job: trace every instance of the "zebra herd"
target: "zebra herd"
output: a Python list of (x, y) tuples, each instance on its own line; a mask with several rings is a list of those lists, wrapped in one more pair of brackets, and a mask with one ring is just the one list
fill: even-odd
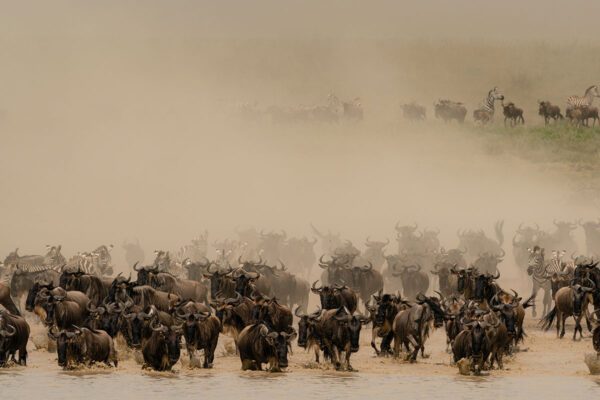
[[(567, 107), (563, 117), (559, 106), (554, 105), (547, 101), (538, 101), (539, 115), (543, 117), (547, 126), (551, 118), (555, 120), (562, 119), (566, 116), (574, 126), (588, 126), (591, 118), (593, 127), (597, 120), (600, 124), (598, 108), (592, 105), (595, 97), (600, 97), (598, 86), (593, 85), (586, 90), (583, 96), (572, 95), (567, 98)], [(512, 126), (525, 123), (522, 109), (518, 107), (512, 102), (504, 103), (505, 96), (497, 87), (493, 87), (473, 112), (473, 121), (484, 125), (492, 121), (496, 110), (496, 102), (500, 101), (504, 117), (504, 124)], [(467, 110), (463, 103), (441, 98), (434, 105), (435, 116), (445, 122), (455, 121), (463, 123), (467, 114)], [(418, 120), (424, 120), (426, 112), (424, 107), (413, 102), (409, 104), (402, 105), (403, 114), (405, 119), (413, 121)]]

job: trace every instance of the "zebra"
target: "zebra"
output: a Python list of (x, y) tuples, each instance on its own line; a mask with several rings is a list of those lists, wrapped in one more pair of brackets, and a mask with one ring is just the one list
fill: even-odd
[(503, 94), (499, 91), (497, 87), (493, 87), (488, 93), (487, 97), (481, 102), (480, 107), (473, 112), (473, 116), (476, 121), (480, 121), (483, 123), (487, 122), (493, 117), (495, 110), (494, 104), (496, 100), (504, 100)]
[(569, 108), (578, 108), (591, 106), (592, 102), (595, 97), (600, 97), (600, 93), (597, 86), (593, 85), (588, 88), (585, 92), (584, 96), (582, 97), (574, 95), (567, 97), (567, 104)]
[[(533, 287), (532, 288), (532, 297), (535, 299), (540, 289), (544, 289), (543, 306), (543, 315), (546, 315), (550, 311), (552, 299), (551, 292), (552, 294), (551, 282), (548, 276), (557, 271), (551, 271), (557, 268), (556, 262), (552, 262), (546, 265), (544, 258), (544, 249), (534, 245), (534, 249), (529, 249), (529, 258), (527, 272), (532, 278)], [(532, 307), (532, 316), (536, 316), (535, 302)]]

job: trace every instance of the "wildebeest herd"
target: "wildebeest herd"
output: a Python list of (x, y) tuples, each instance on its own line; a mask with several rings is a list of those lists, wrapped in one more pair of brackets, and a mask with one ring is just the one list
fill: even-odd
[[(111, 276), (114, 269), (110, 252), (113, 246), (101, 246), (89, 253), (80, 253), (68, 260), (61, 254), (62, 246), (48, 246), (45, 256), (20, 256), (17, 249), (8, 255), (1, 266), (0, 305), (0, 365), (26, 364), (30, 327), (24, 316), (37, 316), (51, 340), (56, 342), (58, 365), (65, 368), (97, 363), (118, 366), (116, 338), (121, 337), (127, 348), (118, 351), (140, 351), (144, 367), (167, 372), (180, 360), (183, 340), (190, 363), (198, 350), (203, 353), (203, 368), (212, 368), (220, 335), (232, 337), (243, 370), (260, 370), (265, 363), (271, 372), (286, 369), (292, 342), (314, 353), (316, 363), (329, 363), (334, 369), (352, 370), (350, 356), (358, 351), (362, 326), (372, 326), (371, 345), (377, 355), (416, 361), (425, 356), (426, 341), (434, 329), (444, 329), (452, 362), (467, 360), (475, 372), (503, 366), (503, 354), (514, 353), (526, 336), (523, 328), (526, 309), (531, 307), (535, 316), (535, 296), (543, 288), (544, 314), (539, 323), (547, 331), (556, 320), (557, 336), (563, 338), (566, 318), (573, 317), (575, 324), (573, 339), (583, 336), (582, 318), (592, 333), (594, 349), (600, 353), (600, 272), (598, 265), (600, 250), (600, 221), (572, 223), (554, 220), (555, 231), (547, 232), (536, 226), (519, 226), (512, 239), (513, 260), (532, 281), (532, 295), (525, 300), (514, 290), (499, 285), (504, 255), (504, 223), (495, 223), (493, 239), (482, 230), (458, 230), (456, 247), (448, 250), (440, 245), (438, 230), (419, 229), (418, 225), (396, 225), (396, 250), (389, 249), (390, 241), (365, 240), (363, 252), (338, 234), (311, 227), (315, 239), (289, 237), (285, 232), (259, 232), (254, 229), (237, 230), (237, 237), (213, 242), (216, 256), (209, 258), (208, 231), (172, 255), (169, 251), (156, 251), (153, 263), (140, 266), (145, 254), (139, 243), (123, 243), (131, 273)], [(585, 232), (588, 257), (580, 254), (571, 233), (580, 225)], [(308, 282), (313, 266), (321, 271), (319, 280)], [(309, 310), (309, 299), (311, 294), (318, 306)], [(320, 241), (319, 258), (315, 245)]]
[[(262, 110), (255, 104), (243, 104), (238, 111), (244, 119), (255, 120), (267, 117), (271, 121), (277, 123), (299, 123), (303, 122), (324, 123), (333, 123), (345, 120), (352, 121), (362, 120), (364, 116), (363, 106), (359, 98), (349, 101), (342, 101), (332, 93), (328, 96), (326, 104), (313, 106), (284, 107), (272, 106)], [(538, 100), (538, 113), (547, 125), (552, 121), (562, 120), (566, 117), (573, 126), (590, 126), (590, 119), (593, 128), (598, 120), (600, 124), (598, 107), (593, 106), (593, 102), (596, 97), (600, 97), (598, 86), (594, 85), (587, 88), (583, 96), (568, 96), (564, 115), (561, 111), (560, 107), (546, 100)], [(524, 111), (512, 101), (505, 103), (505, 98), (498, 88), (494, 87), (473, 111), (472, 116), (474, 122), (484, 125), (492, 121), (496, 110), (496, 102), (499, 101), (503, 112), (504, 124), (512, 127), (521, 124), (525, 124)], [(465, 103), (448, 99), (440, 99), (432, 104), (435, 117), (446, 122), (456, 121), (463, 124), (468, 113)], [(411, 121), (425, 120), (427, 115), (426, 107), (415, 102), (400, 105), (404, 119)]]

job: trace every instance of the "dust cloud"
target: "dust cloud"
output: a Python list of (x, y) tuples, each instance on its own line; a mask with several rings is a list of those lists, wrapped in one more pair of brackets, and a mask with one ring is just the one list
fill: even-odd
[[(537, 222), (550, 229), (552, 218), (569, 219), (592, 216), (594, 209), (573, 199), (570, 173), (503, 152), (495, 152), (474, 131), (434, 121), (432, 103), (440, 97), (464, 101), (470, 112), (494, 85), (525, 109), (528, 124), (540, 124), (535, 99), (544, 98), (563, 105), (566, 97), (597, 83), (598, 47), (596, 20), (600, 5), (587, 2), (496, 2), (482, 6), (480, 2), (463, 0), (449, 3), (426, 1), (408, 6), (395, 2), (299, 1), (214, 2), (160, 1), (87, 3), (66, 1), (3, 2), (0, 6), (0, 49), (1, 53), (0, 128), (2, 135), (0, 218), (0, 251), (3, 255), (19, 246), (22, 254), (41, 252), (45, 244), (62, 244), (66, 256), (102, 243), (120, 244), (123, 239), (139, 238), (147, 250), (177, 248), (199, 232), (208, 229), (212, 239), (232, 234), (234, 226), (249, 225), (271, 229), (287, 228), (289, 234), (309, 234), (309, 223), (336, 231), (353, 240), (392, 237), (395, 221), (440, 228), (443, 245), (456, 245), (456, 228), (481, 227), (490, 232), (495, 219), (505, 219), (508, 239), (519, 221)], [(330, 92), (345, 100), (360, 97), (366, 114), (362, 122), (277, 124), (263, 117), (245, 119), (238, 113), (243, 104), (255, 104), (257, 109), (325, 104)], [(428, 122), (412, 125), (401, 119), (400, 104), (415, 100), (427, 106)]]

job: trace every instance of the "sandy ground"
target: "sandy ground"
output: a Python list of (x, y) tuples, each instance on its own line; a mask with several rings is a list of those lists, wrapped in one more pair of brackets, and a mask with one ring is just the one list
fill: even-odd
[[(588, 333), (582, 341), (571, 341), (572, 325), (568, 325), (565, 338), (557, 339), (554, 330), (543, 332), (536, 325), (534, 319), (527, 319), (526, 324), (526, 340), (515, 354), (505, 357), (503, 370), (491, 370), (490, 375), (511, 376), (547, 376), (551, 375), (562, 376), (582, 376), (590, 374), (584, 362), (584, 354), (593, 352), (591, 338)], [(430, 375), (434, 374), (457, 375), (458, 369), (452, 362), (452, 356), (445, 351), (445, 332), (440, 329), (435, 331), (426, 343), (426, 353), (431, 357), (423, 359), (419, 355), (418, 362), (413, 364), (391, 358), (376, 357), (370, 345), (371, 329), (364, 329), (361, 333), (361, 347), (358, 353), (352, 355), (351, 362), (352, 366), (361, 373)], [(237, 355), (231, 354), (233, 343), (231, 338), (221, 335), (216, 353), (214, 367), (209, 370), (190, 368), (187, 353), (183, 350), (181, 361), (174, 367), (174, 371), (189, 374), (199, 374), (240, 371), (240, 361)], [(294, 343), (293, 350), (287, 370), (296, 373), (332, 373), (346, 374), (349, 372), (336, 372), (329, 363), (318, 365), (314, 363), (314, 354), (297, 347)], [(58, 369), (55, 353), (50, 353), (44, 349), (36, 349), (31, 339), (28, 369)], [(121, 361), (117, 371), (128, 373), (144, 373), (134, 354), (128, 351), (123, 351), (122, 342), (118, 340), (117, 347)], [(45, 333), (41, 326), (37, 325), (32, 328), (32, 334), (38, 343)], [(87, 368), (73, 373), (90, 373)]]

